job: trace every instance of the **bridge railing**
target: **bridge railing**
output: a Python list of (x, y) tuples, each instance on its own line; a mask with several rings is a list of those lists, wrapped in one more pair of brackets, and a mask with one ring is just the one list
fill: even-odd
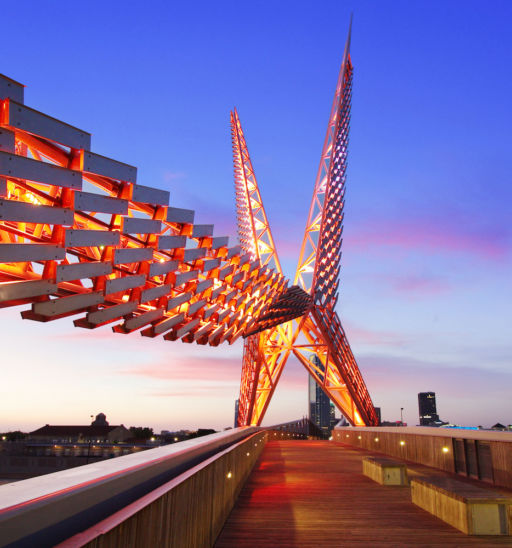
[(420, 426), (416, 427), (338, 427), (333, 430), (333, 441), (351, 445), (367, 450), (381, 453), (408, 461), (479, 480), (501, 487), (512, 488), (512, 432), (506, 432), (451, 428)]
[(33, 547), (55, 546), (59, 543), (66, 547), (84, 546), (107, 547), (114, 537), (117, 546), (164, 546), (168, 545), (211, 546), (220, 530), (266, 441), (266, 433), (257, 427), (243, 427), (109, 460), (5, 485), (0, 488), (0, 546)]

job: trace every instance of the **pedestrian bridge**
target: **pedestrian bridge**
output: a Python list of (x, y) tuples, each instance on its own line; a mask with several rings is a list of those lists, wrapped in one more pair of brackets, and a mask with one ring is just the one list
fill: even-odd
[[(219, 546), (393, 546), (482, 545), (482, 538), (465, 535), (412, 503), (409, 488), (378, 485), (362, 474), (362, 458), (367, 455), (384, 453), (407, 462), (410, 475), (449, 477), (457, 473), (461, 482), (481, 484), (512, 496), (512, 476), (509, 465), (512, 454), (512, 439), (508, 433), (455, 431), (425, 428), (336, 428), (331, 441), (310, 440), (298, 431), (243, 427), (212, 435), (10, 484), (0, 487), (0, 547), (72, 547)], [(485, 546), (510, 545), (510, 536), (486, 536)], [(473, 463), (471, 447), (475, 447), (477, 459)], [(484, 454), (490, 454), (490, 470)], [(459, 452), (462, 443), (465, 457)]]

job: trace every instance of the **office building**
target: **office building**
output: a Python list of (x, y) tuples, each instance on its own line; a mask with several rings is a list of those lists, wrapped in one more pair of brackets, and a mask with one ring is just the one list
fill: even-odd
[(239, 404), (239, 399), (236, 399), (235, 401), (235, 405), (234, 422), (234, 426), (235, 428), (238, 426), (238, 422)]
[[(309, 386), (308, 390), (309, 398), (309, 419), (322, 433), (322, 437), (329, 438), (332, 429), (336, 423), (335, 414), (335, 407), (328, 397), (312, 376), (309, 376)], [(316, 355), (311, 358), (317, 367), (321, 367), (322, 363)]]
[(418, 394), (419, 416), (421, 426), (435, 426), (436, 424), (441, 422), (437, 413), (436, 404), (436, 399), (435, 392), (423, 392)]

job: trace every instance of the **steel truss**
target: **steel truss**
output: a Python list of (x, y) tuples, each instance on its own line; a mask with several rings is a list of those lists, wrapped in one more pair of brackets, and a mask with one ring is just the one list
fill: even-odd
[[(309, 296), (309, 300), (303, 298), (302, 315), (296, 319), (248, 337), (245, 341), (239, 404), (238, 425), (260, 425), (290, 353), (296, 356), (352, 425), (377, 425), (377, 416), (368, 391), (354, 357), (338, 316), (334, 309), (337, 302), (341, 253), (343, 212), (353, 68), (350, 56), (350, 28), (348, 35), (328, 125), (294, 282)], [(238, 116), (235, 110), (231, 118), (234, 155), (235, 181), (238, 211), (240, 242), (243, 249), (261, 260), (259, 249), (264, 250), (280, 269), (277, 255)], [(267, 237), (260, 245), (260, 235)], [(295, 301), (295, 313), (300, 308)]]
[(215, 346), (245, 337), (239, 412), (239, 424), (260, 424), (289, 355), (295, 354), (353, 425), (376, 424), (376, 413), (334, 307), (337, 301), (352, 75), (349, 32), (293, 286), (284, 278), (237, 111), (231, 114), (238, 226), (240, 245), (228, 248), (228, 238), (213, 235), (213, 225), (194, 225), (194, 211), (169, 206), (169, 192), (137, 184), (137, 168), (91, 151), (91, 134), (24, 105), (24, 86), (0, 74), (0, 308), (28, 304), (22, 318), (45, 322), (74, 316), (74, 326), (90, 329), (108, 325), (117, 333), (127, 334), (136, 331), (145, 336)]
[(115, 332), (127, 334), (136, 331), (149, 338), (163, 335), (165, 339), (216, 346), (224, 342), (231, 343), (272, 314), (274, 304), (279, 307), (288, 294), (288, 283), (279, 269), (243, 251), (241, 246), (228, 247), (228, 237), (213, 236), (213, 225), (194, 225), (194, 211), (169, 206), (169, 192), (136, 184), (136, 167), (92, 153), (90, 134), (25, 106), (23, 85), (0, 75), (0, 308), (29, 303), (31, 308), (22, 312), (23, 318), (46, 322), (74, 315), (74, 326), (91, 329), (110, 324)]

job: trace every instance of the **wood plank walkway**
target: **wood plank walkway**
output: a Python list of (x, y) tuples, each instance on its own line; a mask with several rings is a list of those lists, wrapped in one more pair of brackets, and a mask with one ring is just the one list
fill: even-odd
[(411, 503), (410, 488), (382, 486), (362, 475), (362, 457), (370, 453), (365, 451), (324, 441), (277, 441), (268, 443), (264, 450), (215, 544), (215, 548), (252, 547), (331, 547), (382, 548), (410, 546), (418, 547), (473, 546), (512, 546), (512, 537), (469, 537)]

